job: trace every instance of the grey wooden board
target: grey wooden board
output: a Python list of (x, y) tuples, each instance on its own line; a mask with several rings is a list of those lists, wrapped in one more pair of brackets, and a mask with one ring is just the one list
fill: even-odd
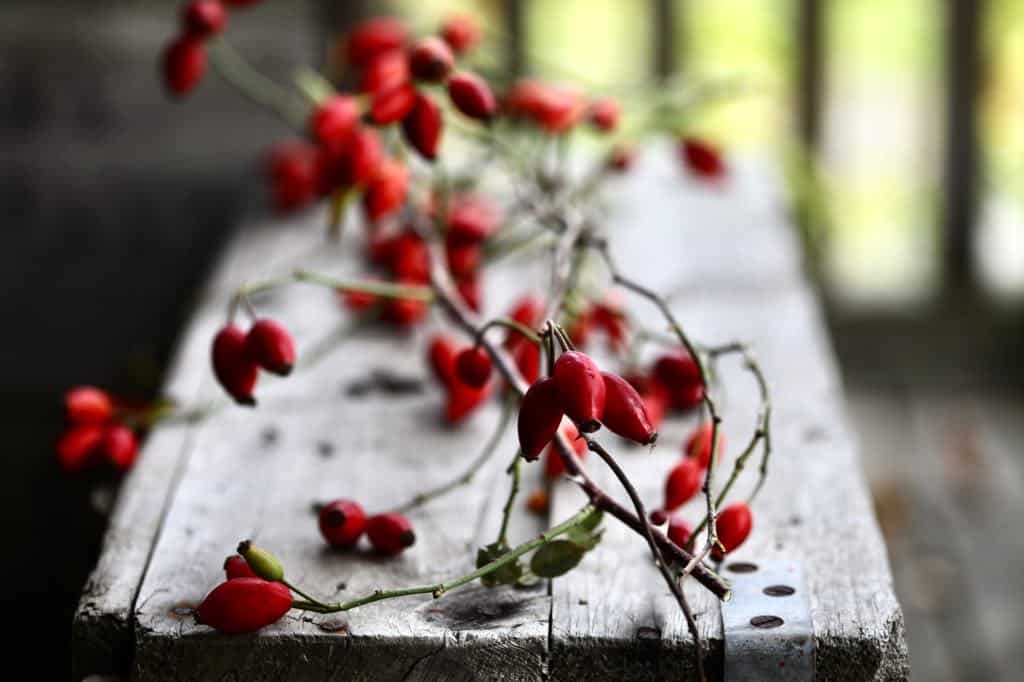
[[(258, 411), (228, 407), (197, 427), (174, 427), (185, 446), (170, 449), (162, 468), (147, 460), (160, 443), (174, 438), (158, 428), (123, 494), (110, 535), (140, 519), (129, 542), (109, 541), (76, 625), (80, 651), (93, 653), (104, 635), (92, 625), (102, 616), (134, 632), (134, 674), (143, 679), (389, 679), (572, 678), (675, 677), (691, 662), (684, 624), (650, 565), (643, 540), (611, 522), (603, 545), (569, 577), (532, 590), (468, 588), (441, 598), (415, 597), (372, 605), (337, 618), (294, 615), (255, 636), (223, 637), (171, 614), (174, 605), (197, 602), (220, 578), (222, 560), (240, 539), (250, 536), (278, 553), (297, 582), (331, 599), (456, 575), (470, 566), (475, 547), (494, 539), (505, 494), (504, 467), (515, 446), (512, 435), (480, 482), (416, 512), (418, 546), (395, 561), (324, 551), (310, 509), (312, 501), (354, 496), (372, 510), (394, 505), (427, 485), (445, 480), (474, 454), (496, 417), (495, 405), (475, 416), (465, 430), (449, 431), (437, 425), (440, 396), (433, 387), (419, 397), (353, 400), (343, 394), (345, 385), (377, 366), (424, 378), (422, 333), (407, 337), (369, 331), (349, 341), (310, 370), (281, 381), (261, 381)], [(652, 153), (639, 176), (622, 182), (620, 220), (611, 235), (624, 270), (673, 296), (674, 305), (697, 338), (708, 343), (738, 338), (752, 342), (776, 391), (776, 456), (769, 484), (756, 506), (757, 530), (739, 557), (784, 556), (805, 560), (811, 585), (820, 669), (825, 679), (900, 679), (906, 675), (902, 624), (880, 538), (867, 499), (854, 446), (843, 424), (840, 387), (815, 302), (798, 273), (799, 254), (764, 168), (740, 166), (731, 186), (710, 191), (686, 184), (670, 159)], [(171, 382), (200, 370), (201, 396), (215, 395), (204, 354), (229, 293), (238, 283), (284, 273), (300, 264), (343, 275), (358, 272), (351, 239), (340, 247), (321, 245), (322, 211), (246, 230), (225, 256), (183, 341), (186, 352)], [(294, 330), (301, 352), (345, 321), (331, 292), (295, 284), (255, 302)], [(652, 455), (608, 438), (651, 506), (659, 504), (662, 479), (691, 423), (673, 419)], [(726, 362), (726, 433), (735, 446), (748, 435), (755, 409), (751, 379)], [(498, 313), (523, 289), (544, 290), (540, 261), (495, 271), (487, 282), (491, 312)], [(713, 672), (722, 650), (717, 606), (697, 585), (686, 585), (711, 645)], [(575, 489), (558, 489), (548, 524), (562, 519), (583, 503)], [(513, 536), (523, 539), (541, 527), (518, 505)], [(615, 489), (598, 463), (588, 469)], [(279, 437), (267, 447), (263, 434), (272, 426)], [(323, 456), (320, 442), (331, 442), (334, 454)], [(344, 592), (326, 593), (344, 581)]]

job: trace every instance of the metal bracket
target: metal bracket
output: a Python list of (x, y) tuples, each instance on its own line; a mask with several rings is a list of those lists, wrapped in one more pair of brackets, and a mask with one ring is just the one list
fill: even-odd
[(732, 586), (732, 599), (721, 604), (724, 640), (724, 678), (726, 682), (748, 682), (768, 680), (787, 682), (807, 682), (815, 679), (815, 647), (809, 590), (802, 563), (790, 561), (738, 562), (726, 563), (725, 569)]

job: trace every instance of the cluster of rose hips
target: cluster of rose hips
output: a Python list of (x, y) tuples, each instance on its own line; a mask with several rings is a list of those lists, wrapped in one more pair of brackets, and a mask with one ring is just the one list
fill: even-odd
[(191, 0), (181, 7), (180, 34), (169, 43), (164, 51), (162, 64), (164, 81), (168, 89), (172, 94), (180, 96), (186, 94), (195, 88), (201, 80), (207, 68), (207, 57), (205, 41), (218, 35), (224, 31), (228, 20), (228, 7), (241, 8), (256, 4), (262, 0)]
[(63, 398), (68, 427), (56, 444), (59, 465), (66, 473), (78, 473), (103, 460), (108, 462), (119, 472), (127, 471), (135, 461), (138, 451), (138, 442), (134, 429), (119, 420), (119, 412), (111, 395), (100, 389), (90, 386), (79, 386), (68, 390)]
[(269, 318), (256, 319), (247, 332), (230, 322), (216, 334), (212, 346), (212, 364), (216, 378), (225, 390), (238, 404), (252, 406), (256, 404), (254, 393), (260, 369), (282, 376), (287, 376), (293, 369), (296, 359), (295, 345), (291, 336), (283, 326)]

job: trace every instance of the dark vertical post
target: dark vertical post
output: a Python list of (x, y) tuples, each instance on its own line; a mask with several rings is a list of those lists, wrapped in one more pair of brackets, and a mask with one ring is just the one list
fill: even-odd
[(507, 75), (512, 79), (521, 75), (526, 71), (526, 58), (525, 4), (527, 0), (503, 0), (503, 15), (506, 38), (505, 53), (505, 63)]
[(796, 87), (798, 128), (801, 139), (811, 155), (819, 146), (821, 135), (821, 115), (824, 98), (824, 5), (826, 0), (797, 0), (797, 82)]
[(976, 211), (978, 179), (980, 169), (977, 136), (976, 98), (980, 82), (981, 58), (981, 22), (984, 0), (946, 0), (945, 74), (947, 83), (945, 172), (944, 183), (944, 271), (946, 288), (953, 291), (969, 289), (973, 285), (970, 247)]
[(661, 81), (668, 80), (676, 70), (677, 44), (677, 37), (675, 33), (676, 0), (651, 0), (652, 38), (653, 51), (652, 60), (652, 70), (656, 80)]

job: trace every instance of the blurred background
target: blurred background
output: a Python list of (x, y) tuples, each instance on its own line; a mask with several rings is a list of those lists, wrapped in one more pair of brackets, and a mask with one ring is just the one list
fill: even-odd
[[(232, 17), (232, 43), (265, 73), (285, 79), (296, 63), (321, 66), (331, 37), (359, 18), (395, 11), (426, 28), (454, 10), (471, 12), (510, 41), (489, 56), (497, 69), (582, 81), (592, 90), (621, 91), (623, 87), (675, 78), (736, 83), (734, 95), (696, 111), (688, 126), (737, 154), (769, 157), (786, 177), (794, 225), (805, 239), (808, 275), (818, 284), (848, 388), (850, 404), (908, 623), (913, 675), (920, 680), (1009, 679), (1024, 666), (1019, 577), (1024, 565), (1024, 540), (1013, 530), (1024, 514), (1024, 403), (1021, 399), (1024, 341), (1024, 3), (1019, 0), (406, 0), (269, 0)], [(141, 396), (154, 394), (194, 293), (227, 237), (248, 216), (266, 210), (257, 166), (268, 142), (287, 133), (284, 126), (211, 76), (184, 105), (167, 100), (157, 76), (158, 55), (177, 26), (178, 2), (5, 0), (0, 6), (0, 211), (0, 318), (3, 322), (0, 398), (6, 473), (1, 480), (5, 526), (3, 605), (25, 633), (45, 633), (60, 654), (31, 662), (34, 678), (66, 674), (70, 618), (79, 590), (94, 562), (116, 481), (61, 477), (51, 451), (61, 426), (60, 395), (69, 384), (90, 383)]]

